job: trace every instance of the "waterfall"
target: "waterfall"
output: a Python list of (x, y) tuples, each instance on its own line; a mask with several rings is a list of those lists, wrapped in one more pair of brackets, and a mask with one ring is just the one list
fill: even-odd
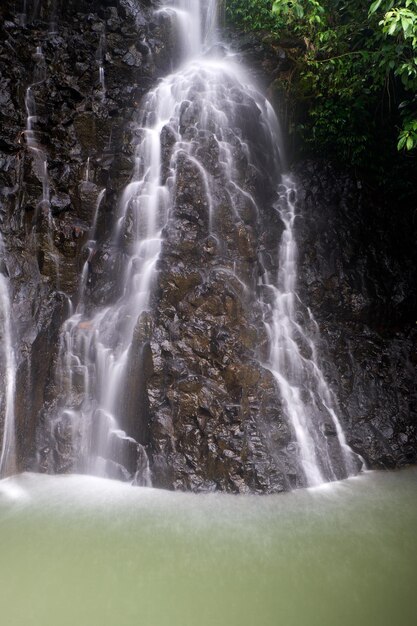
[(0, 458), (0, 477), (13, 473), (16, 468), (15, 427), (15, 399), (16, 377), (16, 367), (14, 349), (14, 338), (12, 333), (11, 312), (11, 306), (5, 258), (5, 250), (2, 237), (0, 233), (0, 353), (0, 370), (1, 378), (4, 382), (4, 390), (0, 388), (0, 417), (2, 421), (3, 431)]
[[(152, 299), (158, 275), (158, 264), (163, 247), (170, 235), (173, 214), (182, 185), (180, 172), (187, 166), (193, 173), (194, 185), (201, 188), (201, 196), (193, 207), (181, 207), (192, 212), (217, 254), (211, 271), (226, 274), (245, 293), (257, 294), (259, 267), (263, 272), (263, 286), (274, 294), (268, 305), (260, 298), (257, 303), (264, 311), (270, 346), (268, 359), (263, 365), (274, 374), (285, 417), (292, 427), (296, 457), (307, 486), (347, 476), (355, 470), (354, 456), (346, 444), (331, 392), (320, 369), (313, 335), (304, 330), (299, 318), (301, 308), (296, 291), (297, 269), (294, 223), (296, 218), (295, 187), (290, 178), (281, 176), (282, 159), (279, 126), (272, 108), (225, 46), (216, 46), (217, 2), (213, 0), (170, 0), (155, 12), (171, 16), (181, 50), (179, 67), (163, 79), (144, 99), (138, 114), (134, 173), (122, 196), (103, 260), (105, 273), (112, 288), (106, 302), (95, 304), (87, 288), (91, 261), (97, 246), (95, 231), (105, 190), (100, 193), (92, 222), (76, 308), (62, 328), (57, 366), (58, 408), (50, 423), (51, 438), (57, 431), (68, 430), (72, 436), (73, 470), (102, 474), (146, 485), (151, 481), (146, 447), (148, 442), (146, 403), (138, 398), (147, 375), (147, 357), (152, 329)], [(247, 225), (248, 206), (252, 215), (259, 216), (256, 194), (244, 184), (239, 174), (239, 160), (244, 160), (254, 172), (260, 165), (265, 173), (265, 184), (275, 188), (276, 206), (284, 226), (279, 253), (280, 268), (278, 278), (264, 269), (260, 257), (256, 266), (238, 270), (219, 216), (225, 203), (230, 209), (235, 227), (246, 233), (252, 228)], [(85, 177), (88, 184), (90, 174), (88, 160)], [(211, 161), (211, 154), (216, 154), (216, 164)], [(315, 325), (311, 315), (308, 324)]]

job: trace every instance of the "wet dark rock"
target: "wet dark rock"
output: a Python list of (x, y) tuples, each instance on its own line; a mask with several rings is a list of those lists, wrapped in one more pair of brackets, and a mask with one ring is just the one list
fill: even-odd
[(417, 282), (416, 227), (412, 209), (385, 206), (383, 201), (364, 191), (362, 182), (347, 174), (336, 171), (324, 163), (307, 162), (298, 167), (300, 210), (302, 214), (298, 223), (300, 258), (300, 286), (302, 298), (311, 307), (322, 334), (326, 373), (339, 400), (340, 413), (351, 447), (362, 456), (370, 468), (393, 468), (417, 461), (417, 371), (415, 358), (417, 342), (416, 318), (417, 298), (415, 287)]

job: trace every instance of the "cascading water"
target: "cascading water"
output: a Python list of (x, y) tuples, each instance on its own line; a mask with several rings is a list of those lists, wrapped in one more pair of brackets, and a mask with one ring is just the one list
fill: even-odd
[(310, 311), (304, 307), (297, 294), (297, 246), (295, 238), (296, 204), (296, 186), (290, 176), (283, 176), (277, 207), (284, 225), (284, 229), (279, 251), (279, 268), (278, 279), (265, 273), (264, 282), (273, 293), (272, 305), (268, 309), (266, 324), (270, 340), (270, 352), (267, 364), (276, 378), (286, 415), (293, 429), (296, 439), (297, 452), (307, 486), (315, 486), (324, 482), (343, 478), (358, 472), (361, 462), (348, 446), (340, 423), (336, 414), (333, 395), (319, 366), (317, 351), (312, 334), (308, 330), (309, 326), (315, 328), (316, 324)]
[[(132, 345), (139, 326), (145, 322), (162, 242), (162, 230), (166, 226), (172, 201), (175, 175), (173, 166), (165, 181), (161, 181), (161, 134), (168, 124), (178, 133), (180, 109), (194, 83), (197, 68), (193, 67), (189, 76), (186, 69), (162, 81), (161, 85), (146, 98), (138, 125), (138, 132), (141, 136), (136, 152), (136, 166), (132, 182), (127, 187), (120, 202), (120, 213), (112, 234), (113, 245), (129, 238), (129, 249), (122, 254), (122, 270), (119, 287), (121, 295), (114, 304), (102, 308), (91, 316), (86, 315), (84, 299), (84, 288), (87, 278), (88, 260), (83, 270), (81, 293), (76, 313), (65, 324), (62, 333), (57, 375), (61, 391), (61, 402), (63, 406), (51, 428), (68, 421), (73, 432), (74, 446), (78, 448), (77, 468), (94, 473), (116, 475), (121, 478), (133, 478), (137, 484), (149, 484), (149, 469), (144, 448), (121, 428), (129, 375), (132, 362)], [(206, 19), (207, 29), (201, 27), (202, 8), (199, 2), (182, 2), (170, 4), (161, 10), (172, 12), (178, 20), (179, 31), (190, 43), (183, 51), (183, 60), (195, 58), (203, 50), (203, 39), (207, 41), (215, 26), (214, 15), (215, 2), (210, 4)], [(120, 452), (126, 445), (134, 448), (138, 459), (136, 468), (130, 465), (130, 475)], [(191, 143), (178, 141), (174, 159), (181, 150), (191, 151)], [(82, 388), (83, 399), (80, 405), (76, 388)], [(77, 406), (70, 404), (75, 395)]]
[[(59, 409), (51, 422), (51, 434), (62, 429), (71, 430), (75, 469), (132, 480), (137, 484), (150, 484), (149, 464), (145, 448), (147, 441), (146, 406), (132, 405), (132, 382), (141, 387), (133, 375), (146, 369), (146, 352), (151, 320), (149, 314), (162, 246), (168, 234), (179, 185), (178, 173), (187, 162), (201, 183), (203, 197), (198, 202), (201, 223), (206, 223), (206, 236), (212, 239), (217, 256), (212, 271), (227, 274), (247, 292), (256, 293), (259, 272), (263, 273), (263, 284), (275, 293), (272, 304), (258, 303), (266, 312), (265, 319), (270, 341), (270, 354), (266, 366), (275, 376), (285, 415), (294, 432), (297, 460), (306, 479), (298, 484), (314, 485), (349, 475), (355, 468), (354, 455), (347, 446), (334, 407), (332, 395), (319, 368), (313, 340), (298, 321), (299, 310), (296, 289), (297, 266), (294, 233), (295, 208), (293, 183), (286, 177), (276, 193), (280, 198), (277, 207), (285, 227), (279, 255), (280, 265), (278, 282), (264, 270), (261, 257), (256, 267), (248, 267), (240, 274), (236, 269), (232, 250), (228, 249), (227, 235), (219, 224), (218, 215), (225, 201), (230, 207), (235, 225), (243, 231), (247, 227), (242, 212), (250, 206), (252, 215), (260, 215), (255, 196), (240, 180), (238, 159), (246, 161), (254, 171), (260, 158), (267, 170), (268, 185), (280, 178), (280, 140), (278, 124), (271, 107), (254, 86), (224, 46), (209, 53), (210, 45), (215, 42), (217, 4), (216, 0), (178, 0), (166, 3), (158, 12), (171, 15), (181, 43), (181, 63), (179, 69), (164, 79), (143, 101), (137, 127), (136, 164), (132, 181), (125, 189), (108, 246), (111, 252), (106, 255), (109, 280), (114, 282), (112, 302), (98, 308), (91, 303), (86, 292), (90, 262), (96, 247), (94, 232), (102, 196), (97, 199), (97, 209), (91, 230), (76, 311), (63, 326), (58, 362)], [(217, 164), (210, 163), (208, 145), (217, 153)], [(132, 428), (133, 420), (141, 426)]]
[(217, 26), (217, 2), (201, 0), (180, 0), (170, 1), (168, 0), (160, 11), (165, 12), (172, 12), (175, 17), (177, 33), (181, 48), (182, 60), (198, 58), (202, 53), (203, 47), (209, 44)]
[(16, 468), (15, 447), (15, 400), (16, 378), (16, 366), (14, 350), (14, 338), (12, 333), (11, 312), (11, 306), (5, 259), (5, 250), (1, 233), (0, 236), (0, 350), (0, 376), (5, 385), (0, 390), (0, 418), (2, 422), (2, 429), (3, 433), (0, 456), (0, 477), (14, 473)]
[(41, 47), (38, 46), (33, 57), (35, 63), (32, 84), (27, 88), (25, 97), (26, 119), (26, 128), (24, 133), (27, 149), (32, 159), (33, 165), (33, 171), (36, 177), (42, 185), (42, 195), (35, 209), (34, 224), (33, 235), (37, 238), (36, 224), (40, 218), (45, 219), (47, 243), (45, 247), (48, 251), (48, 257), (55, 271), (56, 288), (60, 290), (60, 277), (59, 258), (55, 248), (52, 235), (54, 224), (50, 203), (50, 186), (48, 170), (48, 155), (39, 138), (39, 133), (37, 129), (38, 118), (35, 97), (36, 89), (46, 80), (47, 76), (46, 60)]

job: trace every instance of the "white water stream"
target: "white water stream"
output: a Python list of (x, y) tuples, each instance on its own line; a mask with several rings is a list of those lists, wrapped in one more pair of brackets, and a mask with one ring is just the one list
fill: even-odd
[[(346, 477), (358, 472), (358, 459), (347, 444), (342, 427), (336, 413), (335, 400), (321, 369), (313, 334), (308, 331), (309, 326), (317, 331), (317, 325), (309, 309), (305, 308), (297, 293), (298, 268), (297, 263), (298, 254), (295, 233), (297, 214), (295, 183), (290, 176), (283, 176), (279, 191), (278, 209), (284, 226), (279, 252), (279, 267), (278, 278), (265, 274), (265, 282), (274, 295), (266, 324), (270, 340), (270, 351), (267, 365), (276, 378), (286, 415), (292, 425), (298, 448), (297, 452), (305, 477), (307, 486), (315, 486), (327, 481)], [(304, 317), (303, 323), (299, 322)]]
[(96, 60), (99, 67), (99, 81), (101, 92), (101, 96), (104, 101), (106, 97), (105, 70), (104, 67), (104, 63), (106, 44), (106, 39), (105, 34), (101, 34), (100, 39), (99, 46), (96, 55)]
[(0, 477), (13, 473), (16, 469), (15, 460), (16, 455), (15, 442), (15, 400), (16, 378), (16, 366), (14, 350), (14, 339), (12, 331), (12, 325), (11, 306), (8, 280), (5, 274), (5, 250), (1, 233), (0, 236), (0, 375), (3, 383), (0, 389), (0, 415), (2, 419), (3, 433), (1, 444), (0, 465)]
[(39, 121), (35, 97), (36, 89), (47, 79), (47, 71), (46, 60), (42, 49), (39, 45), (33, 55), (34, 65), (33, 82), (27, 89), (25, 94), (26, 126), (24, 133), (27, 149), (33, 161), (33, 171), (42, 186), (42, 195), (35, 209), (33, 234), (36, 246), (37, 238), (36, 225), (40, 217), (46, 222), (47, 254), (55, 272), (55, 283), (57, 290), (60, 290), (60, 277), (59, 256), (55, 249), (53, 238), (54, 221), (51, 211), (50, 198), (51, 194), (48, 167), (48, 154), (41, 140), (41, 135), (37, 127)]
[(25, 135), (27, 147), (33, 159), (35, 173), (42, 185), (42, 199), (40, 203), (40, 207), (49, 211), (50, 191), (49, 187), (48, 166), (47, 155), (40, 142), (35, 127), (37, 120), (37, 116), (36, 105), (33, 90), (46, 80), (46, 67), (45, 58), (41, 48), (38, 46), (33, 56), (35, 64), (33, 82), (26, 90), (25, 105), (27, 114)]

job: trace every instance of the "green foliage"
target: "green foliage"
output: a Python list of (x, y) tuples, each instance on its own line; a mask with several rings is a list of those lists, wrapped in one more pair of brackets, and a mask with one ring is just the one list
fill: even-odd
[(295, 59), (297, 71), (290, 89), (295, 90), (297, 98), (305, 102), (306, 118), (299, 128), (304, 142), (314, 151), (323, 152), (337, 160), (360, 166), (368, 160), (368, 150), (375, 134), (376, 117), (381, 106), (379, 99), (385, 83), (385, 72), (378, 71), (378, 53), (382, 37), (380, 30), (375, 30), (369, 22), (368, 11), (369, 6), (361, 0), (344, 1), (340, 0), (275, 0), (272, 11), (282, 23), (286, 19), (286, 28), (304, 41), (306, 50)]
[(273, 0), (227, 0), (226, 5), (226, 18), (233, 23), (237, 23), (244, 28), (248, 30), (267, 30), (274, 31), (276, 28), (276, 22), (272, 13), (272, 4)]
[(398, 150), (405, 149), (409, 151), (416, 147), (417, 147), (417, 119), (413, 119), (405, 121), (402, 131), (400, 132), (398, 144)]
[(375, 153), (374, 166), (379, 167), (380, 152), (396, 145), (400, 151), (410, 152), (417, 147), (417, 12), (417, 0), (288, 0), (228, 0), (228, 17), (248, 29), (268, 29), (275, 34), (277, 42), (284, 37), (297, 38), (300, 42), (299, 46), (287, 51), (295, 65), (284, 86), (295, 101), (303, 103), (303, 114), (298, 116), (297, 131), (309, 149), (357, 166), (369, 167), (369, 153)]
[(417, 147), (417, 101), (415, 95), (417, 91), (417, 0), (384, 0), (377, 0), (370, 5), (369, 16), (376, 14), (378, 10), (385, 11), (379, 23), (385, 38), (389, 42), (387, 47), (395, 51), (395, 59), (390, 59), (388, 66), (385, 62), (385, 68), (394, 72), (395, 76), (399, 78), (404, 86), (405, 92), (409, 97), (400, 104), (400, 109), (403, 119), (403, 127), (400, 133), (397, 146), (399, 150), (405, 150), (409, 151)]
[(325, 24), (325, 8), (316, 0), (275, 0), (273, 4), (272, 11), (281, 21), (285, 20), (288, 25), (292, 24), (297, 32), (303, 24), (310, 25), (310, 28), (316, 29)]

